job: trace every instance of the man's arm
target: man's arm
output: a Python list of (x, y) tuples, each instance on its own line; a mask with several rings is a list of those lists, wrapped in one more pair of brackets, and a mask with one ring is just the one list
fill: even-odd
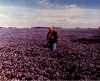
[(58, 39), (58, 33), (56, 32), (55, 31), (56, 39)]

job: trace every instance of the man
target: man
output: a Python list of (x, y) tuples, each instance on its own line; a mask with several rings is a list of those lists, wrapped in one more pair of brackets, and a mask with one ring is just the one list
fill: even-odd
[(57, 47), (57, 43), (58, 35), (56, 31), (55, 31), (53, 27), (50, 27), (48, 32), (47, 37), (48, 47), (50, 51), (55, 52)]

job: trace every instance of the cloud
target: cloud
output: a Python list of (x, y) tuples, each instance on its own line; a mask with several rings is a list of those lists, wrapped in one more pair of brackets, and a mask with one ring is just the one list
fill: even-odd
[[(12, 26), (23, 27), (40, 26), (47, 26), (51, 24), (55, 25), (53, 26), (71, 27), (98, 27), (100, 22), (100, 10), (98, 9), (92, 9), (82, 8), (76, 5), (67, 5), (62, 8), (41, 8), (43, 9), (39, 8), (25, 8), (14, 6), (0, 6), (0, 26)], [(48, 0), (43, 0), (45, 1), (40, 2), (40, 4), (45, 3), (48, 5), (49, 4), (45, 2)]]

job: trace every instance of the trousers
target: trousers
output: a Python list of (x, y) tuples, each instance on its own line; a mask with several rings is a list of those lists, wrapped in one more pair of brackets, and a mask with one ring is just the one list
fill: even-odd
[(48, 47), (50, 51), (54, 51), (52, 52), (56, 51), (57, 47), (57, 43), (49, 43)]

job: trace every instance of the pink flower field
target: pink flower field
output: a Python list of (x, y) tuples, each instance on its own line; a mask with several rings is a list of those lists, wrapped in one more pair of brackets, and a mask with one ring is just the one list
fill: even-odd
[(100, 35), (100, 31), (97, 29), (64, 29), (58, 28), (56, 29), (58, 33), (59, 37), (58, 41), (57, 52), (53, 53), (51, 53), (47, 50), (49, 49), (43, 46), (46, 45), (46, 36), (48, 31), (47, 28), (0, 28), (0, 81), (31, 81), (38, 80), (42, 81), (47, 80), (100, 80)]

